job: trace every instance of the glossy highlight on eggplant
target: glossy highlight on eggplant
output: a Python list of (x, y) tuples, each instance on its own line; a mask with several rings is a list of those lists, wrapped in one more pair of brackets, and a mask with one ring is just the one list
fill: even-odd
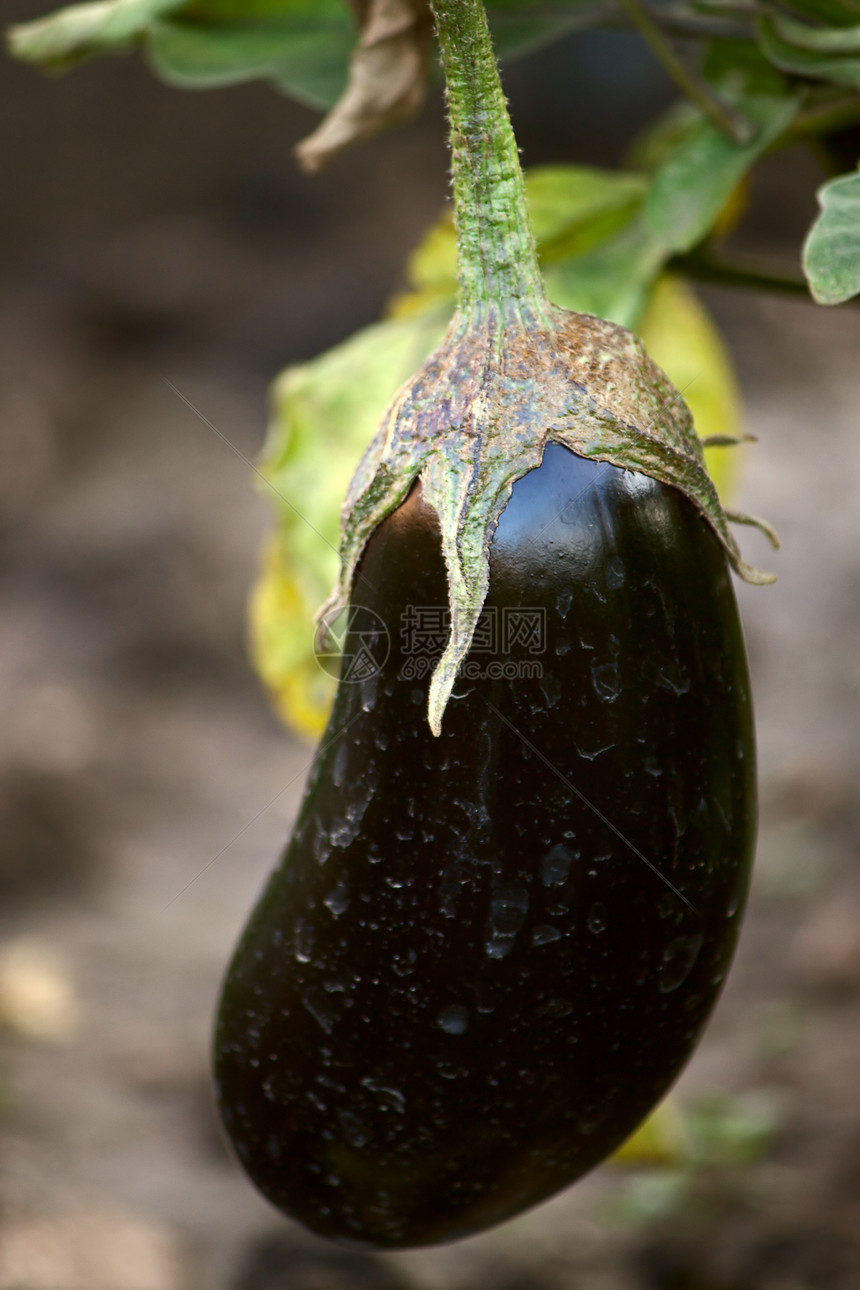
[[(365, 551), (352, 600), (388, 629), (388, 658), (362, 681), (341, 683), (288, 848), (252, 914), (225, 978), (215, 1041), (216, 1085), (222, 1118), (240, 1160), (257, 1187), (278, 1207), (325, 1237), (382, 1249), (434, 1244), (481, 1232), (554, 1194), (594, 1167), (628, 1137), (673, 1083), (699, 1038), (729, 968), (748, 882), (755, 832), (755, 748), (744, 646), (724, 550), (708, 525), (682, 493), (634, 471), (591, 461), (550, 443), (540, 466), (518, 480), (492, 539), (486, 615), (435, 739), (426, 722), (427, 677), (416, 679), (415, 611), (448, 605), (436, 519), (416, 490), (376, 531)], [(423, 645), (431, 668), (445, 641), (429, 634)]]

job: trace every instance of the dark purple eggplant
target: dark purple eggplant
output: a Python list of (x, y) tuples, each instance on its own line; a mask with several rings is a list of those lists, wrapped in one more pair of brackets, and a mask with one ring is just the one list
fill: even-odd
[(228, 971), (217, 1025), (216, 1074), (221, 1114), (239, 1158), (259, 1189), (280, 1209), (327, 1237), (382, 1248), (429, 1244), (467, 1236), (518, 1213), (571, 1183), (611, 1153), (661, 1099), (689, 1058), (728, 970), (748, 882), (755, 827), (753, 728), (744, 648), (724, 546), (681, 491), (634, 471), (582, 458), (550, 443), (540, 465), (517, 481), (491, 543), (487, 622), (543, 622), (542, 635), (510, 631), (494, 645), (479, 630), (436, 739), (424, 719), (428, 684), (418, 678), (407, 613), (449, 604), (437, 519), (416, 488), (378, 528), (364, 552), (353, 594), (354, 611), (388, 630), (390, 650), (382, 668), (359, 683), (342, 681), (288, 849), (253, 914)]

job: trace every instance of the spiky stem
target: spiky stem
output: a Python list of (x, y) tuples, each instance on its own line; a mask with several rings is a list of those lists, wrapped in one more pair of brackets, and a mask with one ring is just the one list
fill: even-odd
[(501, 85), (482, 0), (431, 0), (447, 85), (455, 215), (458, 245), (458, 307), (464, 319), (547, 325), (551, 309), (545, 295), (528, 214), (523, 177), (516, 144)]

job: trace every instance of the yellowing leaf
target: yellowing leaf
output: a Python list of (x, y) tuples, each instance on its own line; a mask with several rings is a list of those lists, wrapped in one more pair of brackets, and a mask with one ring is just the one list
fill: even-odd
[(456, 294), (457, 274), (456, 238), (451, 212), (446, 212), (429, 230), (408, 260), (406, 275), (408, 289), (391, 301), (388, 312), (390, 317), (398, 318), (425, 311), (434, 304), (447, 303), (452, 310)]
[(285, 550), (281, 535), (271, 539), (265, 551), (260, 574), (251, 594), (249, 605), (250, 648), (253, 662), (271, 697), (273, 705), (288, 725), (308, 740), (316, 740), (323, 731), (336, 686), (335, 680), (318, 666), (312, 650), (313, 619), (320, 599), (311, 600), (307, 588), (301, 586), (295, 576), (296, 563)]
[(662, 1165), (673, 1166), (683, 1163), (689, 1151), (689, 1145), (682, 1115), (674, 1098), (670, 1095), (651, 1114), (630, 1137), (612, 1155), (611, 1162), (624, 1165)]
[[(639, 333), (650, 355), (667, 374), (690, 407), (698, 436), (703, 439), (716, 435), (740, 436), (740, 397), (729, 354), (710, 316), (691, 287), (680, 278), (666, 274), (655, 285), (638, 327)], [(740, 450), (736, 447), (710, 447), (705, 449), (706, 463), (723, 501), (729, 500), (736, 479)]]
[(352, 475), (385, 410), (402, 382), (417, 368), (441, 337), (448, 316), (437, 312), (370, 326), (315, 360), (285, 370), (273, 389), (274, 413), (260, 468), (277, 516), (277, 531), (266, 551), (260, 576), (251, 596), (249, 608), (250, 653), (279, 713), (299, 734), (316, 739), (324, 726), (334, 689), (331, 678), (317, 664), (313, 650), (313, 618), (337, 578), (341, 504)]

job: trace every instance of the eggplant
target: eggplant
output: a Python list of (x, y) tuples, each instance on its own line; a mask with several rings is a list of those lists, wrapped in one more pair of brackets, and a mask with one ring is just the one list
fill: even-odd
[(342, 679), (288, 848), (254, 911), (227, 972), (214, 1039), (217, 1094), (224, 1123), (242, 1165), (271, 1203), (325, 1237), (384, 1250), (467, 1237), (533, 1206), (586, 1173), (624, 1141), (668, 1090), (692, 1052), (729, 968), (748, 883), (755, 833), (754, 737), (745, 651), (724, 546), (689, 498), (670, 484), (548, 444), (539, 465), (517, 480), (491, 540), (485, 613), (436, 738), (424, 718), (428, 676), (444, 644), (429, 632), (415, 642), (416, 610), (441, 611), (449, 602), (437, 515), (422, 498), (420, 483), (374, 532), (361, 559), (351, 601), (374, 663), (360, 680)]

